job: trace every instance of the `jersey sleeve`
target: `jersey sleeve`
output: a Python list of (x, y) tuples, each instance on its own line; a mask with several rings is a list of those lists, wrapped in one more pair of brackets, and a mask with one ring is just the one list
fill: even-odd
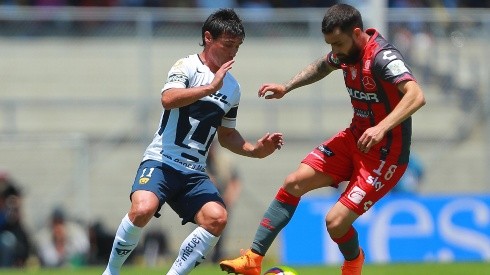
[(236, 126), (236, 121), (238, 110), (238, 104), (236, 104), (223, 116), (221, 124), (224, 127), (231, 128), (235, 128)]
[(396, 85), (403, 81), (410, 80), (416, 80), (408, 66), (406, 64), (400, 52), (395, 49), (391, 48), (392, 49), (383, 49), (376, 55), (373, 66), (373, 71), (375, 75), (383, 80), (387, 81)]
[(233, 84), (232, 87), (233, 91), (229, 94), (234, 96), (228, 98), (229, 106), (231, 106), (231, 108), (226, 112), (222, 118), (221, 122), (221, 126), (229, 128), (236, 128), (236, 123), (238, 111), (241, 95), (241, 89), (239, 84), (233, 76), (229, 73), (228, 72), (226, 80), (230, 79)]
[(166, 81), (163, 88), (161, 92), (173, 88), (188, 88), (190, 81), (190, 74), (189, 65), (185, 63), (187, 59), (184, 58), (177, 61), (171, 68), (168, 73)]

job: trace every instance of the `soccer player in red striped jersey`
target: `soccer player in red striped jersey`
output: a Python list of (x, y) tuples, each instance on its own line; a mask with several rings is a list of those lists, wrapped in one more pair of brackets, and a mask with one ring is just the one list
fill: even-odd
[(347, 186), (338, 201), (326, 215), (326, 225), (329, 235), (338, 246), (345, 259), (342, 269), (342, 275), (357, 275), (361, 274), (365, 254), (359, 244), (358, 235), (353, 225), (356, 219), (368, 210), (394, 187), (406, 169), (410, 153), (411, 135), (411, 115), (425, 104), (425, 98), (423, 92), (399, 51), (385, 40), (375, 29), (364, 29), (361, 14), (354, 7), (344, 4), (337, 4), (328, 9), (322, 23), (322, 31), (326, 43), (331, 46), (331, 51), (326, 55), (305, 68), (285, 84), (268, 83), (261, 86), (257, 95), (266, 99), (280, 99), (293, 90), (323, 79), (333, 71), (338, 69), (342, 69), (346, 88), (351, 100), (353, 111), (353, 118), (350, 126), (328, 139), (313, 150), (304, 158), (297, 170), (288, 175), (266, 212), (258, 228), (252, 245), (243, 255), (235, 259), (222, 261), (220, 265), (222, 270), (232, 273), (250, 275), (260, 275), (262, 259), (277, 235), (287, 224), (293, 215), (302, 195), (312, 190), (324, 187), (338, 187), (339, 183), (347, 181)]

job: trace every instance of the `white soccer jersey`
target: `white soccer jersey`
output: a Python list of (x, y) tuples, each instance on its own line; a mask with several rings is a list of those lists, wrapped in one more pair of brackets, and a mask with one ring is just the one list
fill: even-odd
[[(155, 134), (153, 140), (144, 153), (143, 160), (151, 159), (163, 162), (179, 170), (184, 170), (205, 173), (206, 160), (209, 147), (216, 133), (218, 126), (222, 126), (235, 129), (237, 112), (240, 98), (240, 86), (229, 71), (224, 78), (222, 88), (214, 94), (204, 97), (189, 105), (178, 108), (163, 110), (158, 129)], [(203, 64), (198, 55), (194, 54), (177, 61), (169, 71), (166, 83), (162, 89), (162, 93), (171, 88), (186, 88), (207, 85), (214, 79), (214, 75), (207, 66)]]

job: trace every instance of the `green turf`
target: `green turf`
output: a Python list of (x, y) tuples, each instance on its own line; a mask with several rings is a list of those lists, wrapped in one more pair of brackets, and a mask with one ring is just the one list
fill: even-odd
[[(363, 275), (419, 275), (423, 274), (438, 275), (486, 275), (490, 274), (490, 262), (480, 263), (475, 263), (427, 264), (400, 264), (378, 265), (366, 265), (363, 271)], [(101, 275), (104, 267), (82, 267), (80, 268), (48, 269), (31, 268), (27, 269), (0, 269), (0, 275), (83, 275)], [(122, 270), (120, 275), (162, 275), (167, 271), (167, 267), (153, 268), (148, 268), (133, 266), (125, 266)], [(337, 266), (300, 267), (291, 266), (297, 270), (299, 274), (304, 275), (340, 274), (340, 268)], [(196, 268), (191, 274), (194, 275), (204, 275), (227, 274), (219, 269), (216, 265), (205, 264)], [(264, 265), (264, 269), (270, 267)]]

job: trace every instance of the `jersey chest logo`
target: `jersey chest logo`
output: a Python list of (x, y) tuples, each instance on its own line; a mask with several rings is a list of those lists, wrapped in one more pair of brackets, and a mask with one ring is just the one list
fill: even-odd
[(376, 88), (376, 84), (373, 78), (369, 76), (364, 76), (362, 80), (362, 83), (366, 90), (375, 90)]
[(354, 67), (349, 67), (350, 69), (351, 79), (354, 80), (356, 79), (357, 75), (357, 69)]
[(372, 76), (371, 67), (371, 60), (369, 59), (367, 60), (365, 60), (362, 71), (363, 71), (362, 84), (363, 85), (365, 90), (368, 91), (376, 91), (376, 83)]
[(219, 92), (217, 92), (208, 96), (210, 96), (210, 97), (223, 103), (226, 105), (229, 105), (229, 102), (227, 100), (227, 96)]

